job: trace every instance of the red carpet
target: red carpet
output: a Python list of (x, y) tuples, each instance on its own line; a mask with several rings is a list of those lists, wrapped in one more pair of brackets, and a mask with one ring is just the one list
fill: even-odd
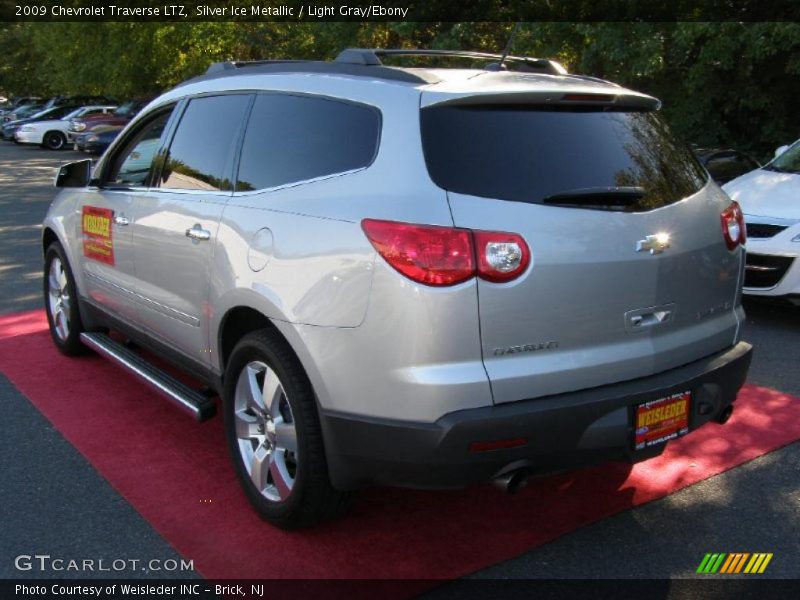
[(662, 457), (637, 465), (629, 475), (624, 465), (609, 465), (534, 481), (518, 495), (508, 497), (485, 485), (454, 492), (424, 492), (379, 488), (364, 490), (348, 517), (309, 532), (285, 534), (260, 521), (250, 509), (229, 466), (220, 417), (199, 425), (117, 368), (94, 355), (73, 359), (62, 357), (51, 344), (42, 312), (0, 317), (0, 370), (15, 384), (112, 485), (185, 557), (194, 560), (195, 568), (207, 578), (454, 578), (506, 559), (619, 511), (662, 497), (800, 438), (800, 404), (795, 398), (764, 388), (747, 386), (740, 395), (734, 416), (724, 428), (711, 424), (670, 446)]

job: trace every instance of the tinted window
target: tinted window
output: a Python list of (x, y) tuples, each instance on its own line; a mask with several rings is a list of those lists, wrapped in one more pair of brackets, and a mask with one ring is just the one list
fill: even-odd
[(160, 188), (203, 190), (232, 190), (231, 177), (235, 146), (251, 96), (235, 95), (196, 98), (190, 101), (181, 119), (169, 150), (168, 158), (162, 171)]
[(160, 145), (160, 139), (170, 115), (169, 111), (160, 115), (140, 129), (124, 147), (117, 157), (107, 179), (107, 183), (111, 185), (134, 186), (142, 186), (146, 184), (155, 155)]
[(796, 142), (772, 161), (766, 168), (772, 170), (781, 172), (796, 173), (800, 172), (800, 143)]
[(647, 210), (675, 202), (699, 190), (707, 177), (689, 150), (671, 136), (665, 124), (655, 114), (647, 112), (615, 112), (592, 109), (563, 110), (508, 106), (429, 107), (422, 111), (422, 129), (425, 158), (431, 177), (438, 186), (455, 192), (513, 201), (623, 210)]
[(361, 168), (370, 165), (376, 153), (380, 134), (380, 114), (367, 106), (320, 98), (275, 94), (257, 95), (246, 132), (238, 174), (237, 190), (244, 191), (268, 188)]
[(58, 119), (66, 115), (75, 110), (75, 105), (66, 105), (68, 106), (63, 106), (52, 109), (53, 110), (46, 115), (50, 119)]
[(74, 107), (54, 107), (34, 114), (31, 118), (42, 120), (51, 120), (58, 119), (65, 115), (74, 110)]
[(723, 184), (752, 170), (758, 168), (758, 164), (754, 160), (747, 156), (737, 152), (732, 151), (728, 152), (720, 152), (712, 155), (706, 160), (705, 165), (709, 173), (717, 183)]

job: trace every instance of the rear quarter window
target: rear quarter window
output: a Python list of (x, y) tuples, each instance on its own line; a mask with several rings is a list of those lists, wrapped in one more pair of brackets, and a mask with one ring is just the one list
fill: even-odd
[(353, 170), (369, 166), (377, 153), (381, 128), (381, 115), (376, 109), (365, 105), (317, 97), (282, 94), (261, 94), (256, 97), (245, 133), (236, 187), (236, 191), (250, 191), (271, 188)]
[(442, 106), (423, 109), (421, 115), (422, 138), (426, 163), (432, 180), (440, 187), (455, 192), (496, 199), (532, 203), (550, 203), (553, 198), (589, 190), (621, 188), (641, 190), (640, 196), (623, 206), (581, 206), (577, 207), (645, 211), (671, 204), (696, 192), (705, 184), (706, 174), (687, 147), (672, 136), (664, 122), (654, 113), (574, 107), (562, 110), (556, 107), (496, 106)]

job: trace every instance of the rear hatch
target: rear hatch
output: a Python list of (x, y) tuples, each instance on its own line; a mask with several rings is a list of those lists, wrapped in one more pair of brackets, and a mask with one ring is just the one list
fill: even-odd
[(646, 376), (690, 362), (731, 346), (739, 332), (737, 308), (742, 249), (729, 250), (723, 239), (720, 214), (730, 203), (684, 145), (674, 140), (661, 119), (638, 96), (628, 105), (616, 95), (573, 94), (570, 101), (526, 102), (517, 94), (508, 103), (494, 94), (491, 98), (464, 97), (422, 105), (421, 124), (426, 163), (433, 182), (447, 190), (455, 226), (521, 234), (531, 250), (531, 265), (519, 279), (501, 284), (481, 280), (478, 286), (482, 350), (496, 403), (545, 396)]

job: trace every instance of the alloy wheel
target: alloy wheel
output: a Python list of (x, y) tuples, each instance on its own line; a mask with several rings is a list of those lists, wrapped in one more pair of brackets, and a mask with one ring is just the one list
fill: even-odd
[(64, 266), (60, 258), (56, 257), (51, 261), (48, 273), (48, 299), (49, 309), (53, 324), (56, 334), (60, 340), (65, 341), (69, 335), (70, 331), (70, 322), (69, 320), (71, 299), (69, 294), (68, 281)]
[(297, 435), (291, 407), (283, 386), (274, 370), (262, 361), (251, 361), (243, 368), (238, 377), (234, 398), (234, 422), (239, 451), (243, 462), (253, 484), (266, 499), (276, 502), (281, 502), (287, 499), (291, 493), (295, 483), (298, 462)]

